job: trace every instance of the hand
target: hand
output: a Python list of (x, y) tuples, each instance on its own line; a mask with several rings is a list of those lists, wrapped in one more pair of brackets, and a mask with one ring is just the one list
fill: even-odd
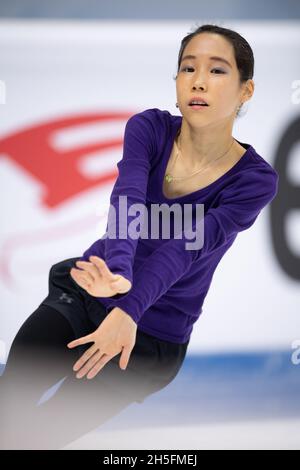
[(87, 373), (87, 379), (91, 379), (103, 368), (106, 363), (121, 352), (122, 353), (119, 362), (120, 368), (125, 370), (128, 364), (131, 353), (136, 341), (137, 324), (126, 312), (116, 306), (109, 313), (97, 329), (93, 333), (70, 342), (66, 345), (70, 348), (86, 343), (93, 342), (92, 346), (84, 352), (84, 353), (74, 365), (72, 370), (77, 371), (76, 377), (81, 378)]
[(84, 289), (91, 295), (97, 297), (110, 297), (116, 294), (128, 292), (132, 286), (131, 282), (123, 276), (119, 274), (113, 274), (108, 267), (105, 261), (97, 256), (89, 256), (90, 262), (84, 261), (76, 261), (76, 266), (82, 269), (71, 268), (70, 275), (77, 284)]

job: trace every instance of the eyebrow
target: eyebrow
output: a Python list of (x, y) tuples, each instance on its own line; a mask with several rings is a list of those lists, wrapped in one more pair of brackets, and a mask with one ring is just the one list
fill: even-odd
[[(222, 62), (226, 64), (232, 68), (231, 64), (225, 59), (221, 57), (217, 56), (212, 56), (208, 58), (211, 60), (213, 60)], [(184, 56), (181, 61), (182, 62), (187, 59), (196, 59), (196, 56), (194, 55), (189, 54), (189, 55)]]

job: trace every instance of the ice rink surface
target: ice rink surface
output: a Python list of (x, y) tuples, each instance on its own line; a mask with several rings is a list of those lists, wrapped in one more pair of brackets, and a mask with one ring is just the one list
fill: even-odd
[[(64, 450), (87, 449), (153, 449), (276, 449), (300, 449), (300, 365), (293, 364), (290, 352), (280, 351), (207, 354), (188, 354), (178, 375), (170, 384), (160, 391), (147, 397), (143, 403), (133, 403), (95, 430), (66, 446)], [(51, 399), (51, 395), (57, 387), (53, 387), (51, 391), (46, 391), (43, 399)]]
[(153, 449), (275, 449), (300, 449), (300, 365), (293, 364), (290, 352), (282, 351), (205, 354), (188, 354), (179, 373), (173, 382), (159, 392), (151, 395), (142, 403), (133, 403), (101, 426), (65, 447), (64, 450), (87, 449)]

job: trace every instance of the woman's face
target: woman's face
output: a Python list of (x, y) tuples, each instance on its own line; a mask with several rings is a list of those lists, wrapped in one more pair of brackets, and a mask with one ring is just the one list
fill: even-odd
[[(245, 95), (245, 83), (241, 86), (239, 80), (239, 72), (236, 65), (233, 46), (221, 35), (213, 33), (202, 33), (195, 36), (188, 44), (183, 52), (180, 66), (176, 80), (176, 87), (177, 99), (181, 113), (194, 126), (207, 124), (227, 120), (234, 120), (236, 115), (236, 111), (242, 100), (246, 102)], [(189, 106), (190, 99), (196, 96), (201, 97), (207, 102), (209, 106), (205, 106), (198, 109)], [(212, 58), (213, 57), (219, 57), (227, 61), (228, 63)], [(188, 55), (192, 55), (197, 57), (195, 59), (191, 58), (184, 59)]]

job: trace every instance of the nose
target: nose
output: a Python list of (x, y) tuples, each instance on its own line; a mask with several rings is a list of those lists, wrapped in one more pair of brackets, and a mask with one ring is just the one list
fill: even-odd
[(204, 90), (206, 89), (206, 83), (204, 78), (201, 74), (201, 78), (199, 74), (198, 73), (198, 77), (195, 79), (193, 89), (197, 89)]
[(197, 89), (204, 90), (206, 89), (206, 84), (202, 81), (198, 80), (196, 81), (195, 82), (193, 88), (193, 89)]

